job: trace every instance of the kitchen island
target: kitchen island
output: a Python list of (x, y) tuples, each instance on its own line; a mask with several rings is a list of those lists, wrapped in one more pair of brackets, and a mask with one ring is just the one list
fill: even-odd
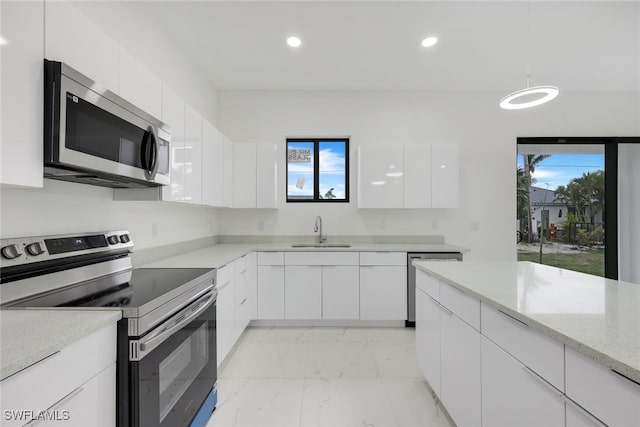
[[(527, 419), (530, 425), (640, 425), (640, 285), (613, 280), (529, 262), (486, 263), (482, 262), (444, 263), (414, 262), (419, 271), (418, 289), (421, 299), (417, 306), (416, 336), (419, 362), (428, 382), (458, 425), (523, 425)], [(463, 401), (452, 397), (462, 385), (470, 390)], [(435, 358), (433, 350), (436, 343), (440, 354)]]

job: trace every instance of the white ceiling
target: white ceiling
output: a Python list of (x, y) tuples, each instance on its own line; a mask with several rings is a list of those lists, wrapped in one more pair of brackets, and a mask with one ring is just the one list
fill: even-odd
[[(131, 1), (124, 3), (94, 4), (82, 7), (101, 14), (108, 9), (141, 17), (137, 24), (165, 33), (187, 58), (203, 70), (219, 89), (421, 90), (512, 90), (523, 87), (528, 62), (532, 78), (539, 84), (554, 84), (565, 90), (640, 90), (640, 1), (567, 2), (481, 1), (352, 1), (254, 1)], [(303, 41), (302, 47), (294, 51), (284, 43), (289, 35), (298, 35)], [(423, 48), (419, 42), (428, 35), (436, 35), (440, 42), (432, 48)]]

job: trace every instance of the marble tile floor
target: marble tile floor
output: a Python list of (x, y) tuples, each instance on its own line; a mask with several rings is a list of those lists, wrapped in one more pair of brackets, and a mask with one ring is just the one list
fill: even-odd
[(410, 328), (305, 327), (250, 327), (245, 332), (232, 352), (221, 367), (218, 383), (218, 405), (206, 427), (318, 426), (333, 427), (452, 427), (446, 417), (435, 403), (421, 377), (415, 354), (415, 330)]

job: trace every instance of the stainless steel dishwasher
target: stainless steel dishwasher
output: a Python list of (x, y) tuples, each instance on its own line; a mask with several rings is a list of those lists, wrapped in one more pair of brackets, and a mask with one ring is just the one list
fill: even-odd
[(415, 327), (415, 309), (416, 287), (416, 270), (412, 263), (413, 260), (446, 261), (462, 261), (462, 253), (458, 252), (419, 253), (410, 252), (407, 254), (408, 258), (408, 267), (407, 272), (408, 276), (407, 285), (407, 319), (405, 323), (406, 327)]

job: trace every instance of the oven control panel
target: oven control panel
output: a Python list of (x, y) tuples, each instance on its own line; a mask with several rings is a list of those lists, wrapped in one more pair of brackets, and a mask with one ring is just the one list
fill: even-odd
[(36, 237), (13, 238), (0, 240), (0, 259), (2, 267), (7, 267), (69, 257), (77, 255), (91, 254), (119, 250), (125, 250), (132, 251), (133, 245), (130, 234), (126, 229), (108, 232), (90, 233), (83, 233)]

